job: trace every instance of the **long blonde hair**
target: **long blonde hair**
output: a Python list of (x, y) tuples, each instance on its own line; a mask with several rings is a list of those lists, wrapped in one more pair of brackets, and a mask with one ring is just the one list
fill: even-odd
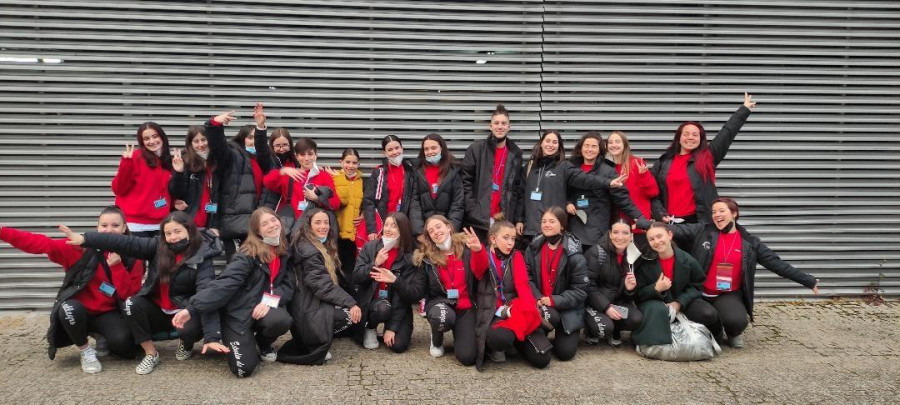
[[(327, 214), (324, 210), (316, 208), (309, 211), (301, 225), (301, 227), (297, 232), (300, 237), (304, 238), (312, 244), (322, 255), (324, 264), (329, 275), (334, 283), (338, 285), (337, 269), (340, 265), (340, 261), (337, 254), (337, 246), (336, 239), (330, 230), (325, 243), (323, 244), (315, 234), (311, 227), (311, 223), (314, 216), (320, 213)], [(331, 224), (331, 219), (329, 215), (329, 224)]]
[[(239, 248), (239, 252), (246, 254), (248, 256), (256, 258), (265, 263), (271, 262), (274, 258), (270, 245), (263, 242), (261, 234), (260, 225), (263, 215), (268, 214), (272, 215), (281, 223), (280, 219), (272, 209), (267, 207), (261, 207), (252, 212), (249, 222), (249, 231), (246, 239)], [(287, 251), (287, 240), (283, 222), (280, 233), (280, 243), (276, 248), (275, 255), (280, 256), (284, 255)]]
[[(420, 239), (420, 245), (413, 255), (413, 265), (420, 266), (423, 261), (427, 260), (436, 266), (446, 266), (447, 262), (445, 253), (438, 248), (436, 244), (432, 241), (429, 235), (425, 232)], [(454, 233), (453, 225), (447, 218), (441, 215), (433, 215), (424, 222), (426, 230), (429, 223), (436, 220), (442, 222), (447, 226), (451, 233), (450, 237), (452, 238), (451, 250), (456, 257), (460, 260), (466, 246), (466, 242), (467, 236), (463, 233)]]
[[(623, 144), (623, 148), (621, 162), (615, 162), (620, 164), (621, 164), (621, 171), (620, 175), (628, 175), (630, 171), (632, 162), (635, 158), (631, 150), (629, 142), (624, 132), (617, 130), (613, 130), (607, 137), (607, 144), (611, 136), (618, 135), (621, 139)], [(611, 160), (616, 161), (610, 154)], [(608, 146), (607, 149), (608, 152)]]

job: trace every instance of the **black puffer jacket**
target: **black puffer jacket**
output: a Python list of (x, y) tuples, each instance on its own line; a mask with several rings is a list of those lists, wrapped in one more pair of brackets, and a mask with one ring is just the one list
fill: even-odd
[(281, 347), (278, 353), (278, 361), (296, 364), (317, 365), (323, 364), (327, 353), (331, 346), (334, 332), (334, 322), (336, 307), (351, 308), (357, 305), (357, 300), (347, 291), (351, 291), (348, 281), (340, 278), (342, 273), (337, 268), (338, 283), (334, 282), (326, 269), (323, 254), (303, 236), (295, 240), (292, 250), (294, 272), (297, 279), (290, 310), (293, 320), (291, 328), (292, 340)]
[[(487, 231), (490, 225), (490, 218), (494, 157), (496, 149), (492, 134), (485, 139), (476, 141), (467, 148), (462, 164), (462, 180), (464, 191), (466, 216), (464, 221), (464, 225)], [(500, 211), (505, 214), (506, 219), (514, 223), (523, 221), (522, 191), (521, 184), (524, 174), (522, 170), (522, 152), (512, 139), (506, 138), (507, 156), (501, 188)]]
[(433, 215), (443, 215), (450, 221), (455, 231), (461, 231), (465, 208), (465, 200), (460, 169), (452, 165), (449, 171), (440, 182), (437, 189), (436, 198), (431, 197), (431, 187), (425, 176), (425, 169), (422, 162), (414, 164), (415, 173), (414, 180), (416, 184), (416, 195), (412, 197), (417, 199), (417, 205), (420, 210), (420, 220), (411, 224), (414, 234), (424, 234), (424, 221)]
[(293, 296), (295, 280), (290, 255), (286, 254), (280, 257), (280, 270), (271, 284), (271, 272), (268, 264), (261, 262), (258, 258), (250, 257), (243, 253), (237, 253), (218, 277), (190, 299), (186, 308), (193, 316), (212, 311), (220, 311), (220, 315), (232, 329), (242, 334), (251, 332), (253, 321), (251, 315), (254, 308), (259, 304), (264, 293), (270, 293), (280, 296), (279, 307), (287, 307)]
[(219, 178), (220, 190), (217, 223), (219, 227), (219, 234), (222, 239), (244, 238), (248, 232), (250, 215), (259, 205), (252, 164), (252, 158), (243, 146), (226, 140), (223, 127), (206, 122), (205, 131), (211, 149), (219, 149), (226, 150), (221, 162), (217, 163), (216, 174)]
[[(752, 321), (753, 317), (753, 304), (755, 273), (757, 265), (761, 265), (781, 277), (790, 279), (808, 288), (814, 288), (817, 282), (814, 276), (802, 272), (785, 262), (774, 252), (770, 249), (757, 237), (751, 234), (743, 227), (738, 225), (736, 229), (741, 235), (742, 272), (741, 289), (743, 293), (743, 302)], [(702, 270), (706, 273), (710, 269), (720, 233), (717, 227), (711, 224), (673, 224), (669, 225), (676, 239), (690, 247), (690, 253), (698, 262)]]
[[(525, 230), (523, 235), (532, 236), (540, 234), (540, 224), (542, 213), (550, 207), (555, 206), (565, 209), (568, 199), (568, 192), (571, 187), (593, 190), (596, 194), (609, 193), (609, 183), (611, 179), (586, 173), (568, 161), (559, 162), (552, 158), (546, 157), (526, 165), (526, 172), (525, 182), (521, 192), (523, 196)], [(540, 193), (540, 199), (532, 199), (538, 196), (534, 193)]]
[[(640, 221), (646, 221), (643, 215), (630, 198), (628, 189), (624, 187), (612, 188), (584, 188), (574, 185), (569, 187), (568, 196), (568, 202), (574, 205), (578, 210), (584, 210), (587, 215), (587, 223), (582, 222), (577, 216), (570, 215), (567, 230), (578, 238), (583, 245), (596, 245), (610, 228), (611, 212), (613, 212), (613, 204), (630, 217)], [(611, 162), (605, 160), (596, 162), (589, 174), (602, 178), (607, 185), (618, 176)], [(582, 158), (572, 160), (573, 166), (579, 170), (583, 162)], [(583, 206), (585, 200), (588, 206)]]
[[(365, 219), (368, 234), (377, 233), (375, 217), (377, 211), (382, 221), (386, 219), (388, 214), (389, 181), (387, 168), (389, 164), (386, 158), (382, 163), (373, 170), (369, 180), (365, 185), (362, 209)], [(404, 159), (401, 164), (404, 169), (404, 183), (403, 192), (400, 203), (397, 207), (397, 211), (406, 214), (412, 223), (421, 223), (421, 210), (418, 206), (418, 199), (414, 197), (417, 193), (414, 170), (409, 159)]]
[[(586, 262), (582, 252), (581, 242), (571, 234), (566, 233), (563, 237), (558, 248), (564, 248), (565, 250), (560, 259), (556, 282), (551, 297), (560, 315), (564, 332), (570, 334), (579, 331), (584, 325), (583, 315), (590, 281), (586, 266)], [(525, 257), (534, 298), (539, 299), (545, 295), (541, 293), (543, 261), (541, 259), (542, 246), (546, 243), (544, 235), (538, 235), (526, 249)]]
[(590, 247), (584, 254), (586, 261), (590, 283), (587, 304), (600, 312), (605, 312), (611, 304), (621, 304), (633, 301), (636, 295), (636, 288), (630, 291), (626, 290), (624, 280), (629, 269), (627, 258), (623, 258), (622, 264), (618, 262), (616, 249), (606, 234), (598, 244)]
[[(190, 298), (203, 289), (215, 278), (215, 270), (213, 266), (213, 259), (222, 253), (222, 242), (210, 232), (204, 230), (201, 234), (204, 239), (198, 251), (183, 261), (180, 267), (169, 277), (169, 294), (171, 302), (179, 308), (186, 308)], [(84, 234), (85, 240), (83, 246), (114, 252), (138, 259), (149, 260), (145, 282), (136, 296), (150, 298), (158, 293), (159, 283), (157, 249), (160, 237), (140, 237), (107, 233), (88, 232)], [(220, 320), (218, 312), (212, 311), (200, 314), (204, 338), (204, 342), (213, 342), (221, 340)], [(126, 301), (125, 312), (129, 312), (130, 302)]]
[[(424, 297), (427, 286), (427, 279), (425, 273), (419, 268), (412, 265), (412, 253), (404, 253), (397, 256), (390, 269), (398, 279), (394, 283), (388, 284), (388, 300), (391, 305), (391, 314), (389, 320), (385, 322), (385, 330), (398, 331), (400, 326), (405, 324), (412, 328), (413, 320), (411, 305)], [(380, 238), (366, 243), (361, 250), (357, 258), (353, 273), (353, 284), (357, 290), (360, 304), (363, 310), (363, 317), (365, 318), (374, 301), (377, 284), (369, 275), (372, 270), (375, 258), (384, 245)]]
[[(711, 204), (718, 196), (716, 186), (710, 178), (705, 182), (694, 167), (695, 159), (692, 155), (686, 167), (695, 198), (697, 222), (705, 224), (712, 223), (711, 214)], [(729, 149), (731, 144), (750, 115), (750, 110), (742, 105), (730, 118), (720, 130), (714, 139), (709, 142), (709, 149), (714, 159), (714, 166), (716, 166), (723, 160)], [(667, 179), (674, 156), (675, 151), (666, 151), (650, 169), (655, 178), (659, 189), (659, 193), (656, 199), (652, 200), (651, 205), (654, 218), (660, 220), (669, 214), (667, 209), (668, 201)]]

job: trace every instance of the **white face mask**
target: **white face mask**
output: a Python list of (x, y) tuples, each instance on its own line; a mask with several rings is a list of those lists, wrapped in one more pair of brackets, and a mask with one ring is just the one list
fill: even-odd
[(270, 237), (265, 237), (265, 235), (262, 239), (264, 243), (265, 243), (271, 246), (275, 246), (276, 247), (280, 245), (280, 236)]
[(404, 158), (403, 154), (401, 152), (401, 154), (395, 157), (388, 158), (389, 163), (392, 165), (396, 166), (400, 166)]
[(197, 155), (201, 157), (203, 160), (207, 160), (207, 159), (209, 155), (209, 151), (208, 150), (205, 152), (197, 152)]
[(160, 147), (160, 148), (153, 152), (157, 157), (161, 157), (162, 153), (162, 147)]
[(321, 237), (320, 236), (319, 241), (324, 244), (327, 240), (327, 236), (323, 237)]
[(449, 251), (452, 245), (452, 235), (448, 235), (444, 242), (435, 245), (442, 251)]
[(381, 239), (385, 249), (393, 249), (397, 244), (399, 240), (399, 238), (394, 238), (384, 237), (384, 235)]

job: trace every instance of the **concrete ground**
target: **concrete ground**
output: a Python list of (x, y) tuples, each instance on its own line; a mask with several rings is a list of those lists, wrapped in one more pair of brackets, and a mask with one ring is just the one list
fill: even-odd
[(488, 364), (484, 373), (458, 365), (449, 347), (444, 358), (432, 359), (428, 353), (428, 337), (425, 321), (417, 318), (412, 349), (403, 355), (392, 354), (383, 347), (373, 351), (362, 349), (344, 338), (331, 349), (335, 357), (324, 366), (314, 367), (264, 363), (253, 377), (241, 381), (231, 375), (222, 356), (199, 356), (184, 362), (174, 360), (175, 342), (160, 344), (163, 362), (151, 375), (139, 376), (133, 372), (137, 361), (103, 357), (103, 373), (93, 375), (82, 374), (75, 348), (62, 348), (53, 362), (47, 359), (44, 335), (48, 321), (45, 313), (23, 312), (0, 314), (0, 338), (4, 343), (0, 353), (0, 403), (210, 403), (458, 403), (626, 403), (900, 403), (900, 306), (896, 301), (880, 306), (841, 301), (837, 302), (767, 303), (756, 306), (756, 323), (745, 334), (746, 349), (727, 349), (723, 355), (711, 361), (688, 363), (668, 363), (640, 358), (629, 345), (620, 349), (582, 344), (576, 357), (570, 362), (553, 361), (546, 370), (534, 370), (514, 355), (504, 364)]

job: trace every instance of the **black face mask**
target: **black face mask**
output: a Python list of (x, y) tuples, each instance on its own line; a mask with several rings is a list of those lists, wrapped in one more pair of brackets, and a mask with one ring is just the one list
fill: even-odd
[(491, 135), (489, 139), (489, 143), (493, 146), (497, 147), (496, 146), (501, 143), (507, 139), (506, 135), (502, 138), (497, 138), (492, 132)]
[(277, 154), (277, 156), (282, 163), (283, 164), (286, 162), (291, 160), (291, 153), (289, 152), (285, 152), (287, 153), (281, 153)]
[(185, 251), (190, 245), (190, 241), (187, 237), (177, 242), (171, 243), (166, 242), (170, 250), (176, 253), (181, 253)]
[(515, 250), (511, 250), (509, 254), (505, 254), (498, 248), (494, 248), (493, 251), (496, 256), (499, 260), (504, 261), (511, 257), (514, 251)]
[(720, 231), (724, 233), (729, 233), (732, 229), (733, 228), (735, 223), (733, 221), (729, 223)]
[(545, 239), (548, 244), (557, 244), (562, 239), (562, 235), (561, 233), (556, 235), (547, 237), (545, 235)]

